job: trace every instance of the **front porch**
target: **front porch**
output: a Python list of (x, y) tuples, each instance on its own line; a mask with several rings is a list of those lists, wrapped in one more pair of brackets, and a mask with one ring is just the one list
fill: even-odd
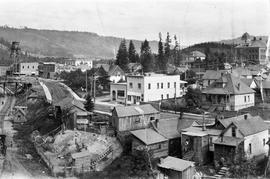
[(202, 107), (210, 112), (212, 112), (216, 110), (219, 111), (230, 110), (228, 111), (233, 110), (233, 104), (232, 106), (231, 101), (232, 101), (230, 95), (211, 94), (210, 94), (204, 94), (202, 98)]

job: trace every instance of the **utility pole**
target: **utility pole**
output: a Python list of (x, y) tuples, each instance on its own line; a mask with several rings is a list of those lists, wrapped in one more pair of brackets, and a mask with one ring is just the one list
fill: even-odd
[(87, 69), (86, 71), (86, 92), (88, 95), (88, 86), (87, 73)]
[(93, 89), (94, 93), (94, 102), (95, 104), (95, 100), (96, 96), (95, 98), (96, 92), (96, 82), (95, 73), (93, 77), (95, 78), (93, 78), (94, 82), (93, 88), (95, 89)]

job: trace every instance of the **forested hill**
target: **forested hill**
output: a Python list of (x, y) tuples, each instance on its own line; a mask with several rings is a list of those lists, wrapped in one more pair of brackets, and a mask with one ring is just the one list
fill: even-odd
[[(24, 28), (20, 29), (16, 28), (12, 28), (5, 26), (0, 27), (0, 37), (10, 42), (13, 41), (19, 41), (22, 49), (23, 50), (36, 55), (45, 56), (70, 57), (70, 56), (81, 57), (106, 58), (113, 58), (117, 52), (120, 43), (122, 39), (115, 37), (101, 36), (95, 33), (88, 32), (68, 31), (46, 30), (41, 30), (29, 28)], [(150, 41), (150, 45), (152, 52), (156, 53), (158, 46), (158, 41)], [(133, 40), (134, 44), (136, 48), (137, 52), (140, 52), (141, 41)], [(127, 39), (127, 47), (129, 42)]]

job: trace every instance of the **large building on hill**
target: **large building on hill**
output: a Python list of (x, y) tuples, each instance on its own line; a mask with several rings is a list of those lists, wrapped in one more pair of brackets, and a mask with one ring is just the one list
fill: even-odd
[[(236, 60), (239, 62), (244, 63), (258, 64), (265, 65), (269, 63), (269, 58), (268, 60), (266, 56), (267, 48), (267, 41), (261, 38), (252, 37), (254, 38), (252, 40), (248, 35), (247, 38), (246, 37), (245, 42), (235, 47), (236, 56)], [(267, 50), (270, 52), (270, 49)]]
[(222, 74), (222, 76), (202, 91), (203, 95), (203, 100), (206, 104), (207, 103), (213, 107), (217, 107), (220, 110), (230, 110), (237, 111), (241, 109), (249, 107), (254, 106), (255, 100), (254, 95), (255, 91), (253, 90), (238, 78), (232, 75), (233, 74), (225, 73), (227, 74)]

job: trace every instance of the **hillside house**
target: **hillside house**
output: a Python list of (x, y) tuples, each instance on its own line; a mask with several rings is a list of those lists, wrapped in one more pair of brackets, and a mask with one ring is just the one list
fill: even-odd
[(142, 65), (139, 63), (129, 63), (128, 65), (129, 73), (133, 74), (137, 74), (141, 72), (142, 70)]
[(207, 106), (207, 104), (214, 107), (217, 107), (218, 110), (229, 110), (236, 111), (245, 108), (249, 107), (254, 106), (254, 100), (255, 102), (254, 95), (255, 91), (253, 90), (249, 87), (243, 82), (239, 79), (228, 73), (227, 74), (223, 74), (221, 77), (206, 88), (202, 90), (203, 97), (203, 101)]
[(214, 160), (217, 162), (229, 163), (234, 160), (241, 156), (245, 157), (248, 159), (255, 157), (262, 157), (267, 156), (269, 147), (266, 143), (269, 138), (269, 131), (268, 127), (261, 117), (257, 116), (252, 116), (248, 114), (242, 115), (244, 116), (225, 119), (220, 119), (216, 125), (218, 128), (219, 126), (222, 131), (217, 139), (213, 141), (215, 151), (214, 154)]
[(120, 132), (131, 131), (150, 127), (150, 122), (153, 121), (160, 119), (160, 113), (153, 106), (149, 104), (144, 104), (146, 105), (132, 106), (118, 106), (113, 109), (112, 113), (112, 117), (110, 122), (112, 126), (116, 129), (117, 132)]
[(222, 74), (227, 73), (223, 70), (218, 70), (220, 71), (212, 70), (206, 70), (206, 71), (203, 77), (202, 76), (203, 83), (203, 87), (205, 88), (211, 85), (212, 83), (221, 78)]
[(256, 64), (266, 65), (269, 61), (270, 60), (266, 58), (266, 51), (269, 50), (270, 53), (270, 49), (268, 49), (267, 48), (267, 41), (266, 39), (258, 38), (258, 40), (255, 36), (252, 40), (248, 34), (248, 39), (243, 43), (235, 47), (236, 56), (236, 60), (240, 62)]
[(117, 65), (101, 64), (99, 65), (98, 66), (99, 70), (103, 70), (108, 74), (109, 78), (109, 79), (111, 82), (116, 83), (120, 81), (120, 80), (123, 81), (125, 80), (125, 72)]
[(158, 164), (158, 168), (164, 176), (162, 177), (165, 178), (165, 176), (170, 179), (193, 179), (195, 174), (195, 163), (190, 161), (188, 161), (173, 157), (169, 156), (167, 157), (160, 160), (162, 161)]
[(152, 156), (154, 158), (159, 158), (168, 156), (168, 139), (167, 139), (152, 129), (150, 128), (146, 128), (148, 129), (143, 129), (131, 131), (132, 137), (133, 135), (132, 144), (132, 150), (133, 152), (137, 150), (141, 151), (148, 150), (148, 151)]
[(147, 73), (144, 75), (128, 75), (127, 78), (127, 104), (138, 104), (141, 102), (157, 101), (159, 100), (182, 97), (185, 93), (185, 89), (184, 84), (187, 82), (180, 80), (180, 75), (171, 75), (159, 74), (151, 73)]

